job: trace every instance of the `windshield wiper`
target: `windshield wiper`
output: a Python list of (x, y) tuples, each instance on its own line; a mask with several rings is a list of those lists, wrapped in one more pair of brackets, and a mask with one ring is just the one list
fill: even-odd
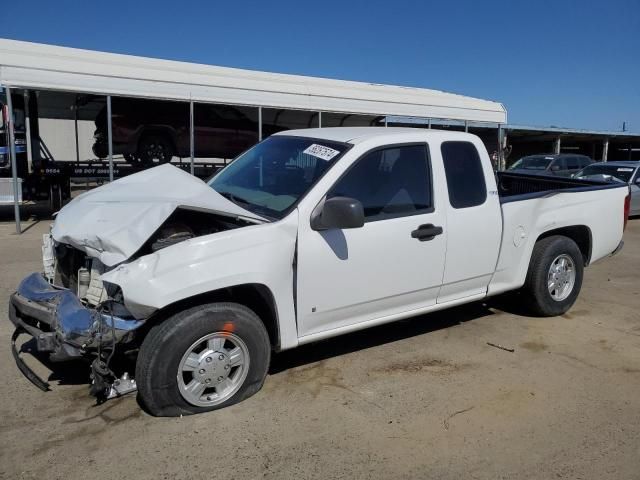
[(237, 196), (229, 192), (218, 192), (220, 195), (237, 204), (241, 203), (245, 205), (252, 205), (252, 203), (247, 200)]
[(229, 192), (217, 192), (222, 196), (226, 198), (236, 204), (242, 204), (243, 208), (245, 208), (253, 213), (256, 213), (264, 217), (270, 221), (279, 220), (271, 213), (271, 210), (266, 207), (261, 206), (253, 203), (243, 198)]

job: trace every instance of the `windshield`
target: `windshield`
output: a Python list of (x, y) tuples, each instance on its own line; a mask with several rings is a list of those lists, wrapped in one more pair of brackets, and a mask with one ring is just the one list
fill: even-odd
[(273, 136), (255, 146), (240, 156), (211, 179), (208, 183), (212, 188), (229, 200), (254, 213), (274, 219), (283, 218), (288, 212), (309, 190), (315, 183), (349, 148), (348, 144), (302, 137)]
[(524, 157), (515, 162), (509, 169), (510, 170), (518, 169), (537, 170), (546, 170), (554, 158), (550, 157), (540, 156), (527, 156), (529, 157)]
[(610, 165), (592, 165), (587, 167), (575, 174), (575, 178), (600, 177), (604, 180), (617, 180), (626, 183), (628, 183), (632, 176), (635, 169), (635, 167), (630, 167)]

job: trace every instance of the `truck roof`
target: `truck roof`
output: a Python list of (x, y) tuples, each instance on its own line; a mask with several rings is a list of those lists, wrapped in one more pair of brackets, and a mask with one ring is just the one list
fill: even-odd
[(327, 127), (321, 128), (290, 130), (276, 133), (275, 135), (292, 136), (300, 136), (339, 142), (356, 144), (374, 137), (391, 137), (410, 134), (436, 138), (441, 136), (446, 135), (448, 139), (468, 139), (476, 136), (468, 133), (434, 129), (422, 129), (406, 127)]

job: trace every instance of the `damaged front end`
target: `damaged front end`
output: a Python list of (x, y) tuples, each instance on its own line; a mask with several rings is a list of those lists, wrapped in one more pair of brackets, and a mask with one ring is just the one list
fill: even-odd
[[(129, 302), (119, 286), (103, 280), (103, 276), (128, 264), (125, 262), (106, 267), (98, 258), (72, 245), (55, 241), (52, 235), (44, 235), (42, 248), (44, 273), (33, 273), (23, 279), (10, 299), (9, 316), (16, 329), (12, 339), (13, 354), (20, 371), (41, 390), (49, 390), (49, 384), (37, 376), (20, 357), (16, 344), (17, 338), (24, 333), (32, 336), (37, 351), (48, 356), (49, 361), (88, 360), (91, 364), (91, 394), (102, 400), (136, 391), (135, 381), (125, 369), (112, 367), (112, 360), (117, 350), (119, 354), (135, 355), (148, 329), (143, 328), (157, 309)], [(138, 249), (128, 262), (132, 262), (191, 239), (251, 225), (248, 221), (178, 207)]]
[[(100, 399), (105, 399), (135, 391), (135, 381), (125, 372), (119, 379), (109, 366), (116, 349), (135, 345), (135, 334), (145, 323), (145, 319), (136, 319), (128, 311), (122, 301), (120, 292), (114, 286), (112, 293), (100, 280), (100, 273), (105, 269), (98, 260), (89, 258), (76, 250), (64, 245), (58, 245), (53, 267), (47, 254), (53, 251), (51, 237), (45, 236), (44, 252), (45, 273), (32, 273), (24, 279), (10, 298), (9, 317), (16, 328), (12, 338), (12, 351), (17, 364), (22, 373), (39, 388), (45, 391), (49, 389), (48, 383), (36, 375), (20, 357), (16, 344), (17, 339), (23, 332), (33, 337), (37, 351), (48, 356), (51, 362), (83, 359), (91, 361), (91, 393)], [(78, 263), (82, 265), (74, 271)], [(49, 280), (44, 276), (50, 274)]]
[(267, 222), (265, 218), (248, 211), (219, 194), (202, 181), (175, 167), (167, 164), (128, 176), (80, 195), (58, 212), (50, 235), (45, 235), (42, 249), (44, 273), (34, 273), (25, 278), (10, 299), (9, 316), (16, 327), (12, 340), (13, 352), (20, 370), (39, 388), (47, 390), (50, 386), (32, 371), (20, 357), (15, 344), (18, 336), (23, 333), (31, 334), (38, 351), (48, 355), (52, 362), (79, 359), (91, 361), (92, 393), (101, 399), (135, 391), (135, 381), (122, 369), (118, 377), (111, 367), (117, 349), (119, 356), (135, 355), (148, 329), (144, 327), (162, 306), (160, 302), (151, 303), (145, 296), (146, 281), (133, 285), (136, 298), (132, 299), (131, 282), (129, 277), (129, 292), (120, 285), (102, 280), (119, 271), (144, 270), (148, 264), (144, 259), (155, 259), (160, 250), (170, 250), (182, 242), (182, 248), (201, 237)]

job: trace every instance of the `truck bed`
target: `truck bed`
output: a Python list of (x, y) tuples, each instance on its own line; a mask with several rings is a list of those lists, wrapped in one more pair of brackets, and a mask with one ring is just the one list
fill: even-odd
[(540, 175), (509, 172), (497, 172), (496, 176), (498, 191), (501, 203), (510, 202), (542, 197), (562, 192), (601, 190), (605, 189), (625, 187), (625, 184), (613, 184), (605, 182), (590, 180), (585, 180), (563, 177), (556, 177), (548, 175)]
[(625, 198), (629, 193), (628, 184), (581, 180), (569, 178), (535, 175), (507, 172), (501, 172), (496, 175), (497, 187), (502, 212), (503, 230), (499, 260), (489, 288), (490, 295), (520, 288), (524, 284), (534, 246), (540, 236), (549, 234), (572, 235), (576, 238), (583, 238), (586, 265), (605, 257), (619, 248), (623, 232)]

